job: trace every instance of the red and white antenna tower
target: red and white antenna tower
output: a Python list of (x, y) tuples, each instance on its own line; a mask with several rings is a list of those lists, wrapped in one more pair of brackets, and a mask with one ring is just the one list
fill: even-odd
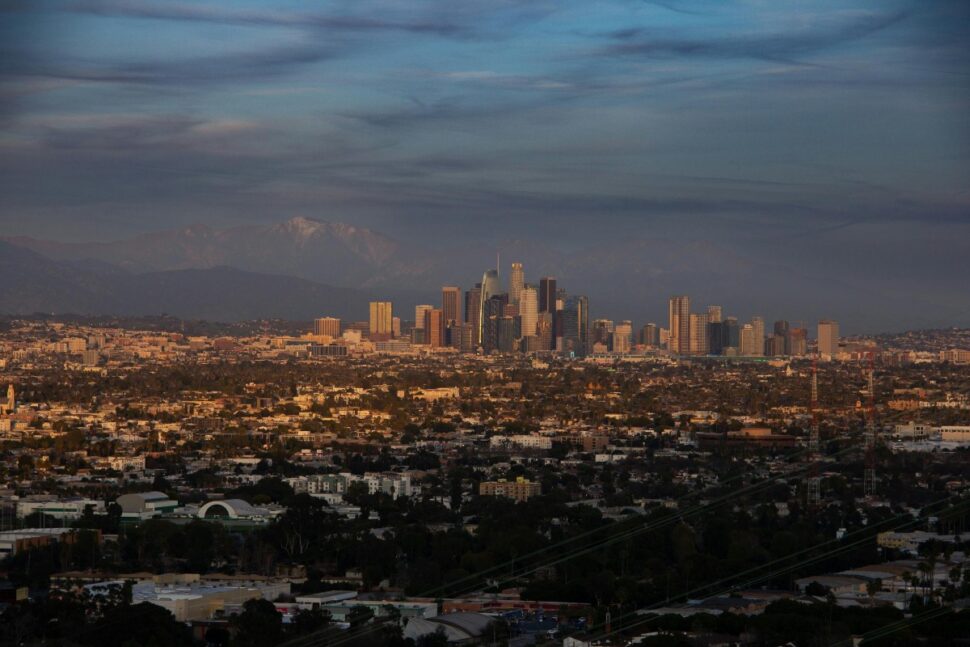
[(812, 367), (810, 411), (812, 419), (808, 443), (808, 460), (812, 463), (806, 485), (807, 504), (812, 507), (819, 505), (820, 501), (820, 478), (818, 465), (820, 437), (819, 433), (818, 410), (817, 356), (813, 356)]
[(875, 417), (874, 374), (874, 352), (869, 352), (868, 357), (867, 380), (867, 401), (865, 409), (866, 419), (865, 438), (865, 448), (864, 496), (868, 498), (873, 497), (876, 491), (876, 457), (877, 431)]

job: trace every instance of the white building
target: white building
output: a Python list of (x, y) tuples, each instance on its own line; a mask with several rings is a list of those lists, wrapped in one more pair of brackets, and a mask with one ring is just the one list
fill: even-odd
[(499, 436), (492, 436), (489, 443), (493, 447), (499, 447), (511, 445), (532, 449), (540, 449), (547, 450), (552, 448), (552, 438), (547, 436), (519, 434), (521, 435)]
[(66, 521), (78, 520), (83, 514), (85, 509), (89, 506), (95, 514), (104, 514), (106, 510), (104, 502), (99, 500), (79, 497), (74, 497), (62, 499), (43, 495), (22, 498), (16, 502), (16, 514), (18, 518), (24, 518), (36, 512), (40, 512), (47, 516)]
[(537, 332), (538, 316), (538, 296), (536, 288), (530, 285), (522, 288), (519, 297), (519, 314), (521, 322), (521, 333), (522, 337), (528, 337), (535, 336)]
[(938, 428), (941, 440), (949, 442), (970, 442), (970, 426), (942, 426)]
[(156, 491), (126, 494), (119, 497), (116, 501), (122, 509), (122, 518), (132, 520), (142, 520), (151, 518), (165, 513), (174, 511), (178, 506), (178, 502), (170, 499), (166, 494)]

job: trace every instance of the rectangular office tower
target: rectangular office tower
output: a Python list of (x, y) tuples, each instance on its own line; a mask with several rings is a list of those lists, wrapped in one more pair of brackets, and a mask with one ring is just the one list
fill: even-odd
[(518, 307), (521, 324), (521, 337), (528, 337), (535, 336), (537, 332), (538, 317), (539, 313), (538, 308), (538, 296), (537, 291), (534, 286), (526, 285), (520, 291)]
[(511, 265), (511, 270), (509, 282), (509, 295), (510, 303), (518, 305), (520, 300), (521, 294), (525, 284), (523, 265), (519, 262), (513, 262)]
[(709, 314), (703, 314), (691, 313), (689, 316), (689, 329), (690, 333), (689, 344), (689, 350), (691, 355), (707, 355), (709, 352), (709, 340), (708, 336)]
[(831, 320), (821, 320), (818, 324), (818, 354), (827, 358), (832, 358), (838, 353), (838, 349), (840, 337), (839, 326), (838, 322)]
[(669, 320), (669, 350), (674, 353), (687, 355), (690, 351), (690, 301), (688, 296), (675, 296), (670, 298), (668, 306)]
[(376, 301), (370, 303), (369, 332), (370, 339), (377, 341), (390, 339), (393, 334), (393, 324), (392, 303), (388, 301)]
[(563, 344), (562, 348), (563, 352), (572, 353), (577, 356), (583, 356), (588, 352), (589, 338), (589, 307), (587, 297), (580, 295), (568, 297), (562, 311)]
[(423, 330), (425, 325), (425, 313), (435, 308), (434, 306), (429, 304), (422, 304), (415, 306), (415, 311), (414, 328)]
[(465, 293), (464, 322), (472, 327), (473, 333), (473, 343), (476, 347), (479, 343), (478, 332), (481, 326), (481, 295), (482, 291), (481, 284), (477, 283), (474, 287)]
[(454, 286), (446, 286), (442, 288), (442, 311), (444, 320), (446, 325), (461, 323), (461, 291), (460, 287)]
[(314, 335), (319, 336), (329, 336), (333, 338), (336, 338), (340, 336), (340, 326), (341, 322), (340, 318), (328, 317), (314, 319)]
[(648, 323), (641, 328), (640, 337), (640, 343), (649, 347), (656, 347), (660, 345), (659, 327), (654, 323)]
[(424, 312), (424, 320), (423, 324), (424, 334), (424, 343), (434, 348), (445, 347), (445, 329), (442, 310), (433, 308)]
[(545, 312), (556, 313), (556, 301), (557, 293), (555, 277), (544, 277), (540, 279), (539, 288), (539, 312)]

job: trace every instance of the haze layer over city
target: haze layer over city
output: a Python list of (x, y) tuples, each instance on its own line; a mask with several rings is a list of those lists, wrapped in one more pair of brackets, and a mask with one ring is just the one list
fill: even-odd
[(970, 631), (970, 126), (970, 4), (962, 0), (804, 0), (406, 1), (46, 0), (0, 5), (0, 644), (33, 646), (358, 647), (699, 647), (966, 646)]

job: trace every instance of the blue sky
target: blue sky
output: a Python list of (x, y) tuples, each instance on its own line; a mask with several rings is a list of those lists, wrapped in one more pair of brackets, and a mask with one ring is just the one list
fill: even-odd
[(898, 254), (929, 259), (914, 271), (932, 280), (967, 268), (970, 245), (970, 3), (963, 1), (666, 1), (364, 0), (321, 2), (157, 2), (133, 0), (25, 1), (0, 3), (0, 226), (2, 232), (68, 240), (104, 239), (197, 222), (216, 226), (275, 221), (298, 215), (364, 224), (399, 237), (484, 240), (535, 239), (563, 247), (643, 236), (709, 239), (739, 252), (845, 272), (894, 271), (886, 259)]

